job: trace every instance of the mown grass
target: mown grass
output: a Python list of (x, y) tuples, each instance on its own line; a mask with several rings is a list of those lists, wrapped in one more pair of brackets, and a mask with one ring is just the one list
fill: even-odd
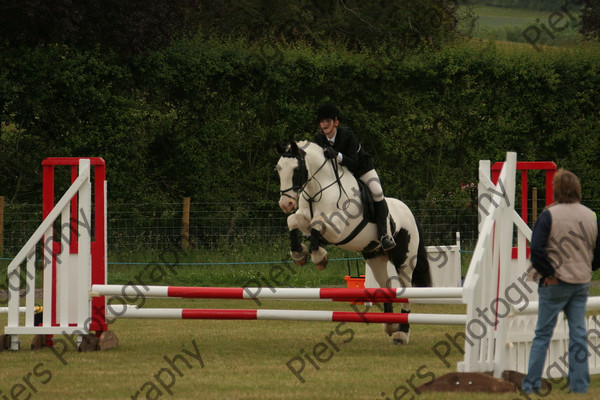
[[(563, 10), (545, 11), (478, 5), (474, 5), (471, 10), (476, 19), (475, 24), (471, 29), (467, 23), (463, 22), (464, 26), (461, 30), (469, 33), (475, 38), (483, 39), (527, 43), (529, 47), (532, 41), (540, 49), (542, 45), (559, 46), (572, 46), (581, 42), (582, 37), (577, 31), (579, 25), (570, 18), (577, 18), (578, 13), (572, 5), (568, 8), (568, 14)], [(563, 16), (559, 24), (555, 25), (557, 29), (549, 28), (549, 17), (554, 14)]]
[(150, 252), (140, 255), (115, 254), (109, 258), (109, 271), (110, 283), (126, 283), (130, 281), (161, 285), (206, 286), (271, 286), (318, 287), (344, 284), (343, 276), (348, 274), (349, 269), (354, 276), (357, 270), (364, 274), (364, 262), (358, 253), (344, 251), (333, 247), (328, 248), (330, 262), (325, 270), (319, 272), (310, 261), (304, 266), (294, 265), (288, 253), (288, 245), (281, 242), (266, 244), (239, 244), (218, 249), (185, 251), (176, 249), (160, 252)]
[[(288, 244), (282, 242), (271, 243), (239, 244), (212, 249), (196, 249), (184, 250), (177, 248), (161, 251), (155, 250), (133, 251), (108, 254), (108, 269), (109, 283), (124, 284), (131, 282), (158, 285), (189, 286), (243, 286), (251, 284), (262, 286), (318, 287), (344, 284), (344, 277), (350, 269), (352, 275), (357, 275), (357, 268), (364, 275), (364, 262), (358, 253), (345, 251), (332, 247), (328, 249), (330, 261), (326, 269), (318, 272), (309, 259), (306, 265), (298, 266), (293, 263), (288, 253)], [(0, 290), (6, 288), (6, 269), (10, 260), (1, 260), (0, 265)], [(37, 273), (36, 287), (41, 287), (41, 274)], [(40, 259), (36, 265), (40, 271), (43, 267)]]
[[(22, 351), (0, 353), (0, 397), (21, 391), (17, 398), (48, 399), (62, 398), (79, 399), (173, 398), (178, 399), (341, 399), (518, 399), (518, 394), (496, 394), (434, 393), (420, 392), (419, 386), (456, 369), (463, 357), (464, 341), (459, 339), (464, 327), (449, 326), (413, 325), (410, 345), (393, 346), (378, 324), (346, 324), (317, 322), (237, 321), (127, 320), (121, 319), (109, 325), (119, 338), (118, 348), (103, 352), (77, 353), (65, 337), (59, 336), (55, 353), (48, 349), (29, 351), (30, 336), (22, 336)], [(343, 286), (348, 264), (335, 258), (356, 258), (356, 254), (330, 249), (332, 261), (324, 271), (317, 271), (311, 263), (301, 267), (288, 262), (285, 243), (198, 251), (145, 252), (140, 254), (109, 255), (109, 283), (127, 283), (141, 278), (144, 284), (203, 286), (242, 286), (248, 284), (299, 287)], [(264, 308), (357, 311), (346, 303), (330, 302), (262, 301), (259, 306), (254, 301), (212, 300), (146, 299), (145, 307), (172, 308)], [(413, 313), (465, 313), (464, 305), (413, 305)], [(594, 375), (589, 394), (577, 398), (594, 399), (600, 395), (600, 377)], [(561, 399), (567, 396), (560, 381), (547, 399)], [(463, 253), (463, 266), (469, 265), (470, 252)], [(0, 327), (6, 324), (6, 316), (0, 314)], [(198, 351), (202, 362), (191, 356)], [(276, 275), (278, 282), (264, 281)], [(196, 265), (198, 263), (221, 263), (217, 265)], [(196, 264), (174, 266), (175, 262)]]
[(524, 9), (501, 7), (497, 7), (481, 5), (473, 5), (473, 11), (478, 17), (478, 25), (483, 28), (499, 28), (507, 25), (518, 26), (535, 23), (536, 18), (541, 18), (550, 13), (549, 12)]
[[(120, 338), (119, 347), (105, 352), (79, 353), (70, 348), (64, 352), (62, 343), (57, 348), (58, 357), (48, 349), (2, 353), (0, 390), (6, 395), (12, 388), (23, 389), (23, 399), (29, 393), (33, 399), (118, 399), (141, 398), (210, 399), (236, 398), (243, 399), (392, 399), (396, 398), (441, 399), (519, 399), (518, 393), (508, 394), (426, 393), (419, 390), (419, 386), (445, 374), (456, 371), (456, 365), (462, 358), (463, 340), (457, 340), (458, 348), (448, 341), (462, 331), (462, 327), (412, 325), (411, 342), (406, 346), (393, 346), (378, 325), (329, 323), (317, 322), (237, 321), (127, 320), (119, 320), (110, 326)], [(244, 308), (255, 308), (254, 302), (203, 300), (194, 301), (155, 299), (147, 306), (166, 307)], [(340, 303), (276, 302), (264, 303), (264, 308), (353, 310), (349, 305)], [(439, 305), (414, 305), (413, 312), (450, 313), (464, 312), (463, 306)], [(600, 393), (600, 377), (592, 377), (591, 391), (580, 399), (595, 399)], [(562, 380), (547, 398), (553, 399), (566, 398), (566, 392), (560, 389)], [(174, 384), (169, 389), (173, 396), (158, 381)], [(198, 352), (203, 364), (190, 355)], [(175, 361), (176, 370), (165, 358), (172, 360), (179, 355)], [(320, 353), (321, 361), (314, 355)]]

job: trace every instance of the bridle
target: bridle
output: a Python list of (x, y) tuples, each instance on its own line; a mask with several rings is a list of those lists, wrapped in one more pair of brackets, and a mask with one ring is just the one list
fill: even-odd
[(281, 155), (281, 157), (290, 158), (295, 158), (298, 162), (298, 167), (294, 170), (292, 178), (292, 186), (286, 189), (280, 191), (280, 196), (285, 196), (296, 200), (298, 200), (286, 192), (293, 191), (299, 193), (303, 191), (309, 180), (308, 175), (308, 171), (306, 167), (305, 159), (299, 154), (285, 153)]
[[(301, 194), (309, 205), (311, 221), (314, 216), (313, 203), (320, 201), (323, 193), (328, 188), (337, 184), (339, 190), (339, 194), (337, 202), (337, 208), (340, 209), (340, 201), (342, 197), (342, 193), (349, 197), (341, 183), (341, 179), (345, 173), (345, 169), (341, 169), (342, 175), (335, 159), (326, 159), (309, 178), (305, 158), (305, 152), (298, 149), (294, 142), (291, 142), (291, 149), (283, 150), (282, 146), (277, 144), (279, 153), (281, 157), (297, 159), (299, 165), (294, 169), (292, 179), (292, 186), (286, 189), (280, 191), (280, 196), (286, 196), (297, 202)], [(320, 183), (316, 177), (319, 171), (326, 165), (329, 160), (331, 162), (335, 178), (331, 183), (324, 187)], [(339, 246), (347, 243), (351, 241), (362, 231), (369, 221), (368, 219), (363, 217), (361, 221), (347, 237), (341, 241), (333, 244)], [(305, 190), (308, 183), (314, 180), (320, 188), (314, 195), (310, 196)], [(295, 198), (289, 194), (290, 190), (298, 193), (298, 198)], [(326, 242), (322, 235), (321, 236), (321, 241)]]
[[(341, 176), (338, 175), (338, 167), (334, 159), (326, 159), (309, 178), (305, 160), (302, 154), (297, 154), (286, 152), (281, 155), (281, 157), (294, 158), (298, 161), (298, 167), (295, 168), (292, 178), (292, 186), (286, 189), (280, 191), (280, 196), (286, 196), (296, 201), (298, 200), (286, 192), (292, 191), (302, 194), (304, 199), (309, 203), (311, 218), (313, 217), (313, 203), (319, 201), (324, 191), (333, 185), (338, 184), (340, 191), (340, 199), (341, 197), (341, 192), (345, 191), (341, 184)], [(328, 161), (331, 161), (335, 173), (336, 179), (327, 186), (323, 187), (321, 185), (315, 177), (320, 170), (326, 165)], [(311, 196), (304, 190), (308, 183), (313, 180), (315, 180), (321, 188), (315, 194)]]

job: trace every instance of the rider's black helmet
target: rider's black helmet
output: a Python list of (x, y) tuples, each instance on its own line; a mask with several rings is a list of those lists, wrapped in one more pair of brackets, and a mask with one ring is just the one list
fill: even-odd
[(339, 111), (335, 105), (331, 103), (325, 103), (318, 107), (317, 112), (317, 123), (324, 119), (340, 119), (341, 115)]

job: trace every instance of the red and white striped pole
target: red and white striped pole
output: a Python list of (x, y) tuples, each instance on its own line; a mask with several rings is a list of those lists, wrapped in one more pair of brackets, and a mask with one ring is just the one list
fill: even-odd
[(466, 315), (452, 314), (423, 314), (401, 313), (367, 313), (332, 311), (299, 310), (247, 309), (183, 309), (179, 308), (163, 309), (140, 308), (120, 305), (112, 307), (107, 307), (107, 313), (118, 318), (161, 319), (193, 319), (216, 320), (271, 320), (304, 321), (375, 323), (433, 324), (446, 325), (466, 325)]
[(102, 296), (106, 295), (119, 296), (175, 297), (182, 298), (223, 299), (278, 300), (310, 300), (325, 299), (339, 301), (401, 302), (407, 302), (406, 298), (449, 299), (462, 299), (462, 288), (332, 288), (282, 288), (260, 287), (227, 288), (215, 287), (188, 287), (166, 286), (122, 285), (92, 285), (92, 296)]

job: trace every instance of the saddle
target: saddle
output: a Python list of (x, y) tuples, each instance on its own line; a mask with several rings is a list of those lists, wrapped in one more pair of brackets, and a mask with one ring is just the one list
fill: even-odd
[[(361, 201), (363, 209), (363, 219), (359, 225), (342, 241), (334, 245), (341, 245), (350, 241), (359, 234), (368, 223), (376, 223), (375, 209), (374, 202), (372, 195), (366, 184), (356, 177), (359, 188)], [(386, 253), (380, 248), (380, 243), (377, 241), (372, 241), (363, 251), (363, 255), (365, 258), (372, 258)], [(390, 214), (390, 216), (388, 216), (390, 225), (391, 231), (395, 233), (396, 225)], [(329, 243), (322, 238), (324, 244), (329, 244)]]
[(376, 222), (375, 214), (375, 210), (373, 198), (371, 192), (368, 188), (366, 184), (359, 179), (357, 177), (356, 180), (359, 187), (361, 202), (363, 209), (363, 218), (372, 223)]

